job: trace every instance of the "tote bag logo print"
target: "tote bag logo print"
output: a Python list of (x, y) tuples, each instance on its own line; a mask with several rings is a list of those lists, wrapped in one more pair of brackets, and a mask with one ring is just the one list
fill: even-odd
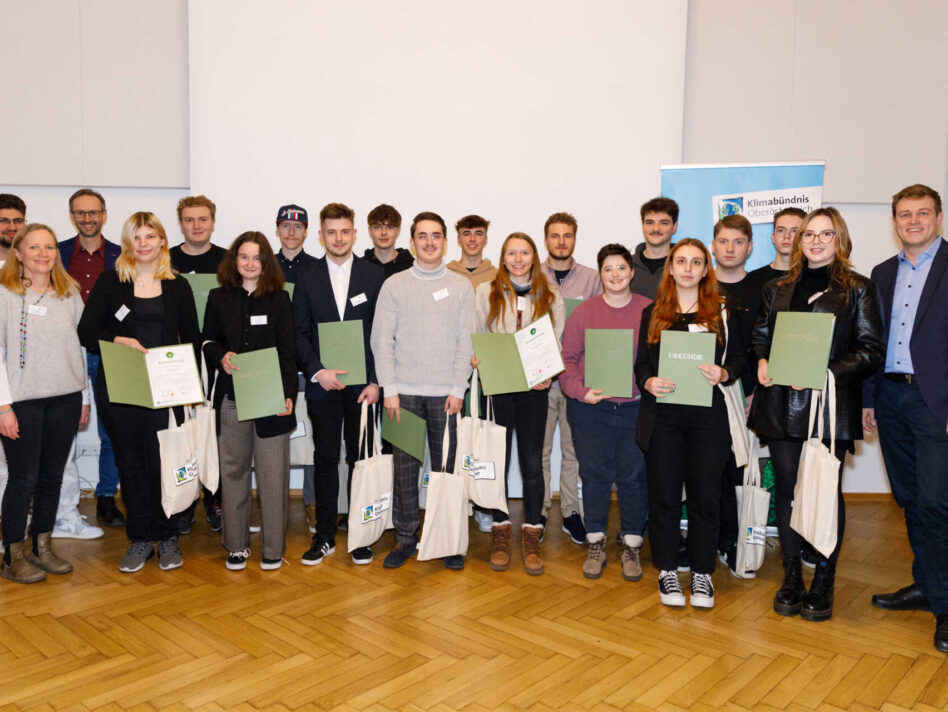
[(188, 458), (183, 466), (173, 469), (176, 485), (180, 486), (194, 480), (198, 475), (196, 455), (193, 452)]

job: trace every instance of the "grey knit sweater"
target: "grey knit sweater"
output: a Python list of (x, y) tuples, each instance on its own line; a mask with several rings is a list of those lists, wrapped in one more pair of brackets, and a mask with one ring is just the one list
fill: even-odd
[(473, 352), (471, 337), (474, 314), (474, 293), (468, 279), (447, 270), (444, 266), (430, 272), (419, 270), (416, 263), (412, 268), (389, 277), (384, 283), (379, 294), (373, 324), (371, 343), (379, 383), (386, 397), (399, 394), (464, 397), (471, 371), (470, 360)]

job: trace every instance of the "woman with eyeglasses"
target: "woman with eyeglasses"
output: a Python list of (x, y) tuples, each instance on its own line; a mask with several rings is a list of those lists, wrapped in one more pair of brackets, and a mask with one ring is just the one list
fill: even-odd
[[(884, 357), (881, 322), (874, 285), (865, 277), (853, 271), (849, 258), (852, 246), (846, 223), (835, 207), (817, 209), (806, 216), (794, 239), (787, 276), (767, 282), (752, 338), (752, 351), (757, 360), (759, 386), (756, 390), (748, 422), (762, 440), (768, 442), (775, 475), (775, 505), (785, 576), (772, 604), (778, 614), (789, 616), (800, 614), (805, 620), (822, 621), (832, 617), (836, 563), (844, 535), (845, 513), (842, 492), (842, 468), (846, 452), (853, 452), (853, 441), (861, 439), (862, 382), (880, 366)], [(829, 557), (820, 554), (811, 588), (807, 593), (801, 570), (801, 536), (789, 526), (802, 447), (808, 437), (810, 401), (814, 395), (811, 389), (773, 384), (767, 375), (768, 360), (777, 315), (780, 311), (830, 313), (836, 316), (828, 366), (836, 381), (836, 408), (835, 455), (839, 460), (837, 545)], [(830, 446), (830, 420), (827, 415), (822, 440)]]
[(565, 371), (560, 377), (560, 385), (567, 398), (567, 413), (583, 486), (585, 512), (587, 555), (582, 568), (584, 578), (595, 579), (601, 577), (606, 561), (606, 533), (612, 486), (616, 486), (620, 515), (620, 562), (622, 578), (628, 581), (639, 581), (642, 576), (640, 557), (648, 505), (645, 457), (635, 440), (636, 425), (639, 413), (641, 393), (634, 383), (631, 397), (618, 396), (585, 386), (586, 329), (632, 330), (637, 337), (641, 328), (643, 310), (651, 303), (649, 299), (629, 291), (633, 275), (632, 256), (626, 247), (613, 243), (600, 248), (597, 258), (603, 294), (580, 302), (567, 322), (562, 339)]
[[(557, 339), (561, 338), (566, 319), (564, 302), (558, 290), (550, 284), (542, 271), (535, 243), (526, 233), (510, 233), (501, 247), (501, 264), (494, 279), (479, 285), (475, 292), (475, 331), (479, 333), (513, 333), (549, 313)], [(523, 486), (523, 523), (521, 529), (521, 558), (527, 575), (541, 575), (545, 569), (539, 547), (543, 529), (541, 518), (545, 487), (542, 468), (542, 451), (545, 434), (548, 405), (548, 393), (551, 383), (549, 379), (526, 391), (492, 396), (497, 423), (506, 428), (506, 451), (505, 474), (509, 468), (513, 432), (517, 434), (518, 456)], [(493, 570), (504, 571), (510, 566), (512, 525), (506, 513), (496, 509), (493, 513), (493, 543), (489, 563)], [(480, 360), (475, 354), (470, 364), (476, 367)]]
[[(721, 481), (731, 445), (725, 396), (716, 385), (730, 383), (740, 376), (746, 364), (746, 350), (736, 318), (725, 310), (707, 247), (695, 238), (682, 238), (671, 249), (654, 303), (644, 310), (635, 363), (636, 382), (643, 395), (637, 426), (637, 442), (646, 454), (649, 506), (649, 527), (653, 562), (659, 570), (659, 599), (666, 606), (685, 606), (685, 598), (678, 577), (682, 485), (687, 493), (688, 531), (687, 542), (691, 565), (690, 604), (697, 608), (713, 608), (715, 601), (712, 581), (720, 523), (719, 512)], [(715, 349), (713, 362), (695, 365), (712, 389), (711, 406), (660, 402), (676, 389), (677, 383), (658, 376), (662, 331), (706, 332), (714, 335)]]

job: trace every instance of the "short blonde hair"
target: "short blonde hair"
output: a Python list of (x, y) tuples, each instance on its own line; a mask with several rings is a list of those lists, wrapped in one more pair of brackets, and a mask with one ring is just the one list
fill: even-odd
[(140, 228), (145, 227), (155, 231), (163, 240), (159, 257), (158, 267), (154, 276), (159, 280), (174, 279), (177, 273), (172, 269), (166, 233), (161, 222), (152, 212), (136, 212), (127, 219), (123, 226), (121, 234), (121, 252), (115, 263), (115, 268), (121, 282), (127, 282), (134, 281), (136, 274), (136, 264), (134, 255), (133, 240), (135, 232)]

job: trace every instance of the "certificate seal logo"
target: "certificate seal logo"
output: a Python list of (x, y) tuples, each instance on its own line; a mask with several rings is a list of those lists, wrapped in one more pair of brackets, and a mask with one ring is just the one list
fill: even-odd
[(530, 334), (533, 335), (537, 334), (536, 333), (536, 328), (531, 328)]
[(166, 357), (169, 358), (173, 358), (174, 355), (173, 352), (169, 351), (170, 352), (166, 352)]

